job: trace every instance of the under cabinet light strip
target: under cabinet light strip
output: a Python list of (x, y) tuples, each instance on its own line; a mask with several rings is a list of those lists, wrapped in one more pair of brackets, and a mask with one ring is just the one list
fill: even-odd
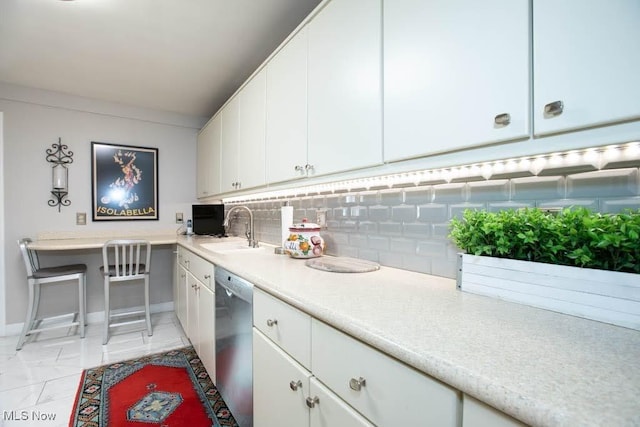
[(306, 195), (328, 194), (357, 189), (365, 190), (406, 186), (414, 186), (438, 183), (449, 183), (456, 180), (483, 179), (487, 180), (497, 176), (504, 178), (519, 176), (537, 176), (546, 171), (574, 170), (579, 167), (589, 170), (600, 170), (608, 166), (640, 162), (640, 142), (636, 141), (629, 143), (538, 155), (503, 159), (478, 163), (453, 166), (446, 168), (428, 169), (402, 173), (362, 178), (276, 190), (270, 190), (252, 194), (223, 198), (223, 203), (235, 203), (285, 198)]

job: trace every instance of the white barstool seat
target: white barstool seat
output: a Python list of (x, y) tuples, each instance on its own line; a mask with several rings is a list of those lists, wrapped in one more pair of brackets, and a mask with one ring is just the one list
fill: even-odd
[[(111, 240), (106, 242), (102, 248), (103, 258), (103, 265), (99, 268), (104, 278), (105, 310), (105, 315), (103, 333), (103, 345), (108, 344), (110, 328), (137, 323), (146, 322), (148, 336), (152, 336), (152, 330), (150, 318), (149, 285), (151, 246), (150, 241), (134, 239), (126, 240)], [(137, 281), (144, 285), (144, 310), (136, 310), (112, 314), (110, 308), (110, 285), (119, 283)], [(145, 314), (144, 319), (117, 322), (112, 324), (112, 320), (123, 317), (128, 317)]]
[[(25, 238), (17, 241), (26, 267), (29, 292), (29, 298), (26, 319), (16, 349), (20, 350), (29, 335), (53, 329), (79, 326), (81, 338), (85, 337), (86, 289), (86, 276), (87, 266), (83, 264), (76, 264), (41, 268), (37, 252), (28, 248), (31, 239)], [(74, 280), (78, 281), (79, 312), (37, 319), (37, 313), (40, 302), (40, 295), (41, 285)], [(44, 322), (72, 315), (73, 317), (70, 323), (55, 324), (47, 327), (38, 327)]]

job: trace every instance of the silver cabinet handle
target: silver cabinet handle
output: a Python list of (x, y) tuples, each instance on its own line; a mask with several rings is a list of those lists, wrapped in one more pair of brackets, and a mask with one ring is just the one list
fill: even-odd
[(504, 114), (499, 114), (495, 116), (494, 121), (495, 125), (500, 126), (507, 126), (511, 123), (511, 118), (509, 113), (502, 113)]
[(207, 274), (208, 275), (204, 275), (205, 280), (206, 279), (210, 279), (211, 276)]
[(302, 172), (304, 169), (304, 167), (300, 165), (296, 165), (294, 169), (294, 170), (298, 172)]
[(351, 378), (349, 381), (349, 386), (352, 390), (356, 391), (360, 391), (362, 387), (366, 385), (366, 380), (362, 377), (357, 378), (359, 379)]
[(289, 384), (290, 389), (293, 391), (297, 391), (299, 387), (302, 387), (302, 383), (299, 379), (298, 381), (291, 381)]
[(266, 322), (268, 327), (273, 327), (271, 326), (277, 325), (278, 322), (277, 319), (267, 319), (267, 321)]
[(306, 405), (310, 408), (314, 408), (316, 404), (320, 403), (319, 402), (319, 398), (316, 396), (312, 397), (307, 397), (306, 400)]
[(310, 164), (307, 164), (304, 166), (305, 170), (309, 171), (307, 170), (312, 170), (314, 169), (314, 165)]
[(192, 289), (195, 289), (196, 285), (197, 284), (193, 284), (191, 285)]
[(564, 108), (563, 101), (557, 101), (546, 104), (544, 107), (544, 116), (547, 117), (553, 117), (562, 114)]

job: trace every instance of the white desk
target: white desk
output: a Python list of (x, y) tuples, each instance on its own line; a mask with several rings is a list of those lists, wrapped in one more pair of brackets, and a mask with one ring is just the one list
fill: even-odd
[(168, 235), (142, 235), (136, 236), (132, 235), (120, 236), (88, 237), (79, 237), (59, 239), (39, 239), (34, 241), (28, 245), (29, 249), (40, 251), (59, 251), (70, 250), (97, 249), (101, 248), (106, 241), (119, 238), (126, 239), (141, 239), (148, 240), (152, 246), (159, 245), (164, 245), (177, 244), (177, 234)]

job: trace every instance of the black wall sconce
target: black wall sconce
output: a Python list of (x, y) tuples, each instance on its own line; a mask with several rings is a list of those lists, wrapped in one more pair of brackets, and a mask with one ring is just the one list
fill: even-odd
[(68, 194), (68, 168), (65, 166), (73, 162), (73, 152), (68, 150), (68, 146), (61, 144), (61, 139), (60, 137), (57, 144), (52, 144), (52, 148), (47, 149), (46, 161), (52, 164), (52, 188), (51, 192), (53, 199), (48, 201), (49, 206), (53, 207), (58, 206), (59, 213), (61, 206), (68, 206), (72, 203), (66, 197)]

